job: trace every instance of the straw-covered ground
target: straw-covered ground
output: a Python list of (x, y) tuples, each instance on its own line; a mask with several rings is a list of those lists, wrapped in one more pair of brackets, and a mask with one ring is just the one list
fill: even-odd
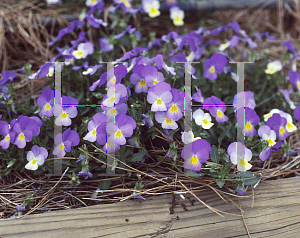
[[(152, 150), (148, 150), (153, 161), (145, 163), (136, 163), (121, 177), (107, 178), (113, 181), (109, 190), (101, 191), (97, 190), (99, 182), (105, 180), (83, 180), (81, 184), (76, 186), (70, 184), (67, 176), (47, 178), (42, 176), (34, 179), (27, 174), (12, 173), (6, 177), (0, 177), (0, 218), (17, 217), (57, 210), (70, 209), (102, 203), (109, 203), (133, 198), (134, 185), (137, 178), (144, 183), (144, 189), (141, 195), (146, 198), (150, 196), (169, 193), (181, 190), (193, 192), (209, 189), (213, 189), (216, 193), (219, 188), (213, 178), (201, 177), (195, 178), (186, 176), (176, 168), (172, 170), (163, 165), (171, 164), (164, 159), (158, 162), (155, 158), (166, 155), (167, 151), (152, 146)], [(15, 70), (22, 67), (25, 63), (30, 62), (33, 70), (37, 70), (40, 65), (56, 55), (55, 47), (48, 47), (48, 42), (57, 35), (57, 29), (65, 28), (68, 24), (65, 18), (60, 14), (77, 13), (81, 10), (74, 7), (62, 8), (58, 11), (55, 7), (45, 8), (33, 1), (25, 1), (18, 3), (19, 1), (3, 0), (0, 4), (1, 15), (0, 20), (0, 62), (4, 62), (0, 66), (0, 72), (4, 70)], [(271, 43), (265, 43), (257, 49), (268, 48), (272, 59), (278, 59), (286, 49), (281, 43), (290, 39), (296, 49), (300, 49), (300, 44), (298, 39), (300, 35), (300, 5), (296, 0), (292, 9), (284, 7), (281, 0), (278, 9), (252, 9), (219, 11), (203, 15), (208, 18), (204, 20), (206, 29), (213, 29), (216, 22), (220, 22), (224, 25), (235, 20), (241, 24), (241, 28), (247, 31), (252, 28), (260, 32), (269, 31), (271, 35), (276, 35), (276, 40)], [(264, 163), (258, 163), (250, 170), (260, 175), (262, 180), (273, 179), (280, 179), (300, 175), (300, 157), (296, 154), (282, 159), (282, 152), (272, 152), (271, 158)], [(30, 95), (34, 100), (40, 95), (43, 86), (48, 84), (50, 80), (38, 78), (30, 81)], [(16, 95), (19, 100), (27, 96), (27, 85), (24, 81), (25, 75), (18, 72), (18, 77), (14, 83), (18, 87)], [(32, 209), (19, 213), (14, 207), (24, 201), (24, 197), (32, 193)], [(292, 150), (300, 149), (300, 129), (299, 129), (290, 135), (287, 141)], [(152, 23), (147, 26), (148, 30), (156, 31), (158, 37), (176, 29), (164, 29), (158, 21), (154, 19)], [(187, 14), (185, 25), (189, 30), (196, 30), (200, 25), (193, 23), (193, 17)], [(223, 189), (234, 197), (234, 184), (229, 178)], [(47, 25), (47, 21), (42, 19), (48, 16), (55, 18), (58, 25)], [(172, 141), (160, 131), (160, 137), (168, 142)], [(89, 152), (90, 157), (97, 160), (94, 152)], [(72, 40), (77, 36), (71, 34), (67, 36)], [(283, 67), (286, 75), (290, 68)], [(91, 32), (88, 37), (92, 38)], [(299, 123), (295, 126), (300, 127)]]

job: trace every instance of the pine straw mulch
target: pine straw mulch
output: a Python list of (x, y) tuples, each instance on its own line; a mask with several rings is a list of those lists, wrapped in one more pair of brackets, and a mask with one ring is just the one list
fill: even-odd
[[(194, 194), (194, 192), (212, 189), (221, 197), (227, 195), (234, 196), (234, 183), (228, 179), (222, 189), (217, 186), (214, 178), (202, 177), (197, 178), (187, 177), (176, 169), (166, 168), (172, 164), (164, 159), (158, 162), (154, 159), (150, 163), (136, 163), (121, 177), (114, 177), (98, 180), (82, 180), (80, 185), (70, 185), (66, 169), (63, 176), (51, 178), (47, 181), (46, 177), (33, 178), (26, 173), (22, 174), (15, 172), (4, 178), (0, 178), (0, 218), (21, 217), (31, 214), (36, 214), (56, 210), (70, 209), (102, 203), (110, 203), (133, 199), (134, 186), (136, 181), (140, 181), (145, 185), (142, 192), (136, 191), (135, 196), (139, 194), (146, 198), (155, 195), (174, 193), (179, 191)], [(3, 62), (2, 70), (22, 67), (24, 63), (33, 59), (36, 66), (44, 63), (55, 55), (54, 48), (50, 50), (47, 44), (51, 39), (51, 32), (46, 31), (43, 24), (32, 25), (23, 23), (34, 18), (40, 23), (41, 16), (32, 15), (30, 12), (33, 8), (46, 16), (54, 16), (58, 21), (61, 17), (56, 11), (49, 12), (40, 9), (30, 1), (10, 7), (9, 11), (1, 15), (1, 22), (8, 22), (6, 26), (0, 23), (0, 61)], [(235, 20), (240, 23), (242, 29), (248, 29), (254, 25), (259, 32), (269, 31), (278, 40), (271, 42), (265, 42), (263, 46), (270, 49), (270, 55), (272, 60), (278, 59), (286, 49), (281, 43), (289, 39), (294, 45), (296, 49), (300, 49), (300, 43), (296, 40), (299, 36), (299, 29), (300, 11), (299, 3), (296, 0), (293, 9), (280, 8), (276, 10), (262, 9), (254, 9), (218, 11), (214, 13), (212, 19), (207, 20), (208, 26), (220, 21), (224, 25)], [(282, 152), (272, 152), (271, 158), (265, 162), (254, 162), (251, 171), (260, 175), (261, 180), (274, 179), (280, 179), (300, 175), (300, 156), (294, 155), (282, 159)], [(48, 84), (50, 80), (38, 78), (30, 81), (30, 97), (35, 98), (40, 95), (42, 87)], [(287, 140), (292, 150), (300, 150), (300, 128), (293, 132)], [(26, 97), (27, 85), (24, 74), (17, 73), (19, 82), (14, 82), (18, 87), (16, 94)], [(20, 205), (27, 194), (33, 194), (33, 203), (30, 209), (19, 213), (14, 207)], [(109, 190), (98, 191), (98, 182), (108, 179), (112, 180), (112, 185)], [(164, 156), (168, 153), (160, 148), (153, 148), (149, 152), (150, 156), (154, 158)], [(166, 32), (156, 26), (148, 24), (149, 30), (162, 34), (166, 34), (175, 29), (170, 29)], [(200, 25), (187, 18), (186, 26), (190, 30), (197, 30)], [(20, 19), (19, 24), (8, 25), (12, 18), (13, 20)], [(0, 3), (5, 3), (9, 6), (18, 2), (5, 0)], [(62, 17), (60, 28), (67, 26), (66, 22)], [(96, 153), (89, 153), (91, 159), (96, 159)], [(168, 137), (161, 133), (162, 138), (170, 142)], [(24, 45), (22, 51), (17, 50), (20, 44)], [(243, 50), (242, 46), (238, 46), (237, 50)], [(290, 68), (284, 68), (285, 74)], [(69, 160), (78, 158), (65, 158)], [(183, 165), (177, 165), (179, 169)], [(248, 191), (252, 188), (247, 186)], [(45, 37), (41, 37), (40, 32)], [(261, 55), (261, 50), (257, 49)]]

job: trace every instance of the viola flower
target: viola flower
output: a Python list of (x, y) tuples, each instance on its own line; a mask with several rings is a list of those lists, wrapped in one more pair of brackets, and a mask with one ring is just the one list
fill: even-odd
[(274, 113), (279, 113), (280, 115), (281, 110), (277, 109), (272, 109), (271, 111), (263, 116), (264, 118), (265, 123), (269, 118), (273, 116)]
[(175, 69), (173, 67), (169, 67), (164, 63), (163, 58), (161, 54), (157, 54), (156, 56), (152, 58), (155, 61), (156, 65), (157, 68), (160, 69), (164, 68), (164, 69), (169, 75), (169, 72), (173, 75), (177, 74), (175, 73)]
[(209, 111), (212, 116), (216, 118), (217, 122), (223, 123), (224, 122), (228, 120), (228, 118), (224, 113), (226, 110), (226, 106), (224, 102), (223, 102), (218, 98), (214, 96), (211, 96), (211, 97), (204, 100), (203, 104), (203, 108)]
[(291, 71), (290, 69), (289, 74), (289, 79), (292, 84), (297, 88), (298, 92), (300, 92), (300, 82), (299, 73), (295, 71)]
[(273, 130), (274, 130), (279, 137), (280, 140), (284, 140), (290, 135), (288, 131), (284, 128), (286, 128), (287, 121), (286, 118), (282, 117), (281, 117), (279, 113), (274, 113), (273, 116), (268, 119), (266, 124)]
[(108, 135), (108, 137), (107, 141), (118, 144), (118, 145), (122, 145), (126, 144), (126, 140), (125, 137), (131, 137), (136, 126), (136, 122), (129, 116), (127, 116), (124, 114), (118, 114), (115, 118), (115, 122), (110, 122), (107, 124), (107, 128), (114, 128), (114, 131), (107, 131)]
[(0, 135), (3, 135), (4, 137), (4, 139), (0, 141), (0, 146), (2, 146), (2, 149), (7, 149), (9, 147), (10, 143), (14, 141), (16, 134), (16, 132), (12, 131), (9, 126), (8, 122), (4, 121), (0, 121)]
[(136, 93), (140, 93), (145, 92), (145, 94), (148, 90), (148, 88), (145, 81), (145, 78), (141, 76), (141, 72), (144, 70), (145, 66), (141, 64), (137, 65), (136, 65), (134, 69), (138, 70), (130, 76), (130, 82), (135, 85), (135, 91)]
[(9, 79), (10, 81), (11, 83), (16, 76), (17, 78), (17, 73), (16, 73), (12, 71), (2, 71), (2, 78), (0, 80), (0, 85), (5, 84)]
[(194, 118), (197, 125), (202, 126), (203, 129), (210, 129), (214, 124), (215, 123), (211, 123), (211, 117), (209, 113), (204, 113), (204, 111), (200, 109), (196, 110), (193, 114), (193, 118)]
[(26, 146), (26, 142), (30, 142), (31, 141), (33, 136), (37, 136), (38, 135), (40, 131), (38, 123), (33, 119), (26, 116), (21, 115), (17, 118), (19, 119), (14, 119), (11, 121), (11, 125), (12, 129), (16, 134), (16, 136), (13, 142), (12, 143), (16, 145), (21, 149), (25, 147)]
[(245, 103), (244, 107), (248, 107), (249, 108), (254, 109), (256, 105), (254, 97), (254, 93), (250, 91), (246, 91), (244, 92), (240, 92), (234, 96), (233, 105), (235, 112), (238, 108), (239, 109), (237, 105), (238, 100), (239, 102), (241, 101), (245, 102)]
[(286, 130), (290, 133), (297, 130), (297, 127), (293, 124), (293, 120), (291, 115), (282, 111), (279, 112), (279, 113), (281, 117), (282, 117), (286, 118), (287, 122), (286, 126)]
[(54, 149), (52, 154), (55, 155), (57, 155), (58, 158), (63, 158), (65, 155), (67, 150), (67, 152), (70, 152), (71, 150), (71, 146), (76, 146), (79, 144), (80, 140), (78, 133), (75, 131), (71, 130), (71, 128), (68, 128), (63, 134), (59, 133), (55, 136), (55, 143), (56, 147)]
[(152, 126), (154, 125), (152, 120), (151, 117), (144, 114), (140, 114), (145, 118), (141, 120), (143, 121), (142, 122), (146, 125), (150, 127), (154, 127)]
[(300, 121), (300, 107), (296, 107), (296, 109), (294, 111), (294, 116), (296, 119), (296, 120)]
[(199, 102), (203, 104), (203, 103), (205, 99), (202, 95), (201, 91), (199, 88), (196, 93), (193, 94), (192, 99), (197, 102)]
[(76, 59), (82, 59), (87, 57), (87, 55), (92, 54), (94, 51), (94, 44), (90, 42), (85, 42), (87, 43), (80, 43), (78, 46), (77, 50), (73, 51), (72, 54)]
[(91, 173), (87, 170), (86, 171), (82, 172), (84, 171), (80, 171), (77, 175), (77, 176), (81, 176), (85, 177), (86, 180), (88, 177), (92, 178), (93, 174)]
[(38, 165), (43, 165), (45, 160), (48, 156), (48, 154), (47, 150), (43, 147), (39, 147), (36, 145), (34, 145), (31, 150), (27, 154), (27, 160), (29, 161), (25, 166), (26, 169), (31, 170), (36, 170), (38, 169)]
[(166, 111), (167, 109), (166, 104), (170, 103), (172, 100), (171, 87), (168, 83), (164, 82), (160, 82), (155, 85), (148, 90), (147, 100), (151, 105), (152, 103), (151, 110), (152, 111)]
[(123, 3), (126, 8), (131, 8), (132, 7), (131, 4), (132, 0), (113, 0), (116, 4), (120, 4)]
[(108, 89), (107, 96), (104, 100), (104, 97), (101, 105), (107, 107), (112, 107), (119, 102), (120, 99), (126, 97), (127, 95), (127, 91), (126, 87), (122, 84), (118, 83), (120, 84), (115, 84), (115, 86)]
[(147, 65), (142, 68), (144, 69), (140, 71), (141, 77), (145, 79), (146, 84), (148, 87), (152, 87), (153, 86), (160, 82), (162, 82), (164, 81), (164, 77), (162, 73), (158, 71), (156, 67), (151, 65)]
[(115, 116), (121, 113), (127, 114), (127, 106), (124, 98), (121, 98), (118, 104), (117, 104), (113, 107), (103, 107), (103, 110), (106, 111), (107, 119), (109, 121), (113, 121)]
[(15, 210), (21, 211), (25, 210), (26, 206), (22, 206), (22, 205), (22, 204), (15, 207), (17, 209)]
[[(206, 140), (202, 139), (198, 139), (191, 143), (191, 145), (186, 145), (182, 150), (181, 155), (182, 157), (185, 161), (183, 165), (183, 167), (187, 169), (191, 169), (195, 171), (200, 171), (201, 169), (201, 163), (205, 163), (208, 160), (210, 151), (211, 151), (211, 146)], [(192, 148), (192, 150), (189, 149)]]
[(201, 139), (201, 137), (198, 137), (194, 138), (194, 135), (192, 131), (191, 130), (186, 133), (187, 132), (181, 132), (182, 136), (181, 137), (182, 141), (184, 144), (188, 144), (193, 142), (199, 139)]
[(267, 145), (270, 147), (276, 144), (275, 139), (276, 141), (276, 133), (273, 129), (272, 131), (269, 126), (265, 125), (264, 125), (260, 127), (258, 131), (258, 135), (263, 139), (261, 140), (265, 140), (268, 141), (269, 144)]
[(104, 20), (96, 18), (91, 14), (86, 14), (86, 18), (89, 24), (95, 28), (99, 28), (100, 26), (101, 25), (105, 27), (107, 27), (108, 23), (103, 21)]
[(241, 129), (243, 129), (242, 133), (246, 136), (256, 135), (257, 132), (256, 131), (254, 127), (255, 126), (260, 122), (260, 119), (254, 110), (248, 107), (244, 107), (246, 108), (239, 108), (236, 112), (237, 121), (238, 125)]
[(51, 117), (54, 115), (54, 90), (52, 90), (48, 87), (46, 87), (43, 91), (41, 95), (37, 100), (37, 104), (40, 108), (41, 106), (41, 111), (39, 113), (40, 116), (44, 116)]
[(96, 5), (103, 0), (86, 0), (86, 3), (85, 3), (87, 7), (92, 7)]
[(218, 51), (223, 51), (229, 47), (232, 48), (236, 46), (241, 38), (237, 36), (234, 35), (231, 39), (231, 40), (225, 43), (220, 45), (218, 49), (220, 50)]
[(110, 41), (106, 38), (102, 38), (98, 39), (98, 41), (100, 48), (103, 52), (110, 52), (112, 51), (114, 47), (112, 43), (110, 43)]
[[(251, 150), (246, 147), (240, 142), (234, 142), (230, 144), (227, 150), (228, 154), (230, 157), (231, 162), (237, 166), (238, 171), (240, 171), (244, 172), (251, 169), (252, 165), (249, 163), (248, 163), (251, 159), (252, 158), (252, 154)], [(244, 152), (243, 156), (239, 158), (238, 157), (238, 147), (242, 148)]]
[(68, 126), (72, 124), (71, 119), (76, 117), (78, 113), (77, 111), (77, 107), (79, 103), (76, 98), (66, 96), (62, 96), (62, 102), (63, 106), (59, 105), (60, 104), (55, 105), (54, 116), (56, 116), (55, 123), (55, 125), (59, 126), (63, 125), (64, 126)]
[[(87, 32), (83, 31), (81, 31), (78, 35), (78, 36), (77, 40), (73, 40), (71, 41), (72, 47), (73, 49), (73, 47), (77, 47), (79, 43), (83, 42), (82, 41), (86, 42), (88, 41), (85, 37), (85, 36)], [(63, 54), (67, 54), (69, 52), (68, 50), (64, 50), (63, 53)]]
[(169, 6), (173, 6), (177, 4), (177, 0), (166, 0), (166, 4)]
[(172, 6), (170, 9), (170, 17), (173, 21), (173, 24), (176, 26), (180, 26), (184, 25), (184, 20), (183, 22), (184, 16), (185, 15), (183, 10), (182, 10), (177, 6)]
[(284, 143), (280, 141), (281, 142), (278, 142), (274, 145), (269, 147), (260, 153), (259, 157), (261, 160), (263, 162), (267, 160), (271, 157), (271, 151), (277, 152), (279, 151), (279, 147)]
[(159, 112), (156, 112), (155, 117), (156, 121), (160, 123), (162, 123), (162, 128), (165, 129), (177, 129), (178, 127), (178, 126), (174, 119), (170, 119), (166, 117), (166, 112), (162, 111), (162, 112), (157, 111)]
[(295, 106), (294, 101), (293, 103), (290, 99), (290, 95), (293, 94), (294, 91), (292, 87), (289, 91), (286, 89), (278, 89), (280, 90), (277, 90), (283, 94), (285, 99), (289, 105), (292, 110), (296, 109), (295, 108)]
[(94, 115), (92, 120), (88, 123), (88, 131), (89, 131), (85, 137), (83, 139), (91, 142), (95, 142), (97, 138), (97, 128), (102, 122), (106, 122), (107, 121), (107, 117), (102, 113), (99, 112)]
[(223, 72), (224, 66), (228, 63), (226, 57), (222, 54), (219, 53), (215, 54), (210, 58), (206, 60), (204, 66), (205, 66), (205, 70), (203, 74), (204, 77), (209, 79), (212, 80), (216, 80), (217, 78), (217, 73), (219, 74)]
[(160, 6), (160, 4), (158, 0), (142, 0), (142, 6), (145, 12), (148, 13), (149, 17), (154, 18), (158, 16), (160, 16), (160, 14), (161, 14), (159, 10)]
[(184, 97), (185, 93), (184, 92), (180, 92), (180, 94), (178, 89), (172, 88), (174, 89), (171, 89), (172, 96), (172, 100), (170, 103), (166, 104), (167, 108), (166, 117), (170, 119), (173, 119), (178, 120), (183, 117), (182, 109), (183, 111), (184, 109)]
[(273, 74), (277, 72), (282, 70), (282, 63), (278, 60), (268, 63), (267, 68), (265, 71), (266, 74)]

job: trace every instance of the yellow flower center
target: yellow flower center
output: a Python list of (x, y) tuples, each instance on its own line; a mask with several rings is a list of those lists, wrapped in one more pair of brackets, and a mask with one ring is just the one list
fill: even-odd
[(151, 9), (149, 13), (150, 18), (151, 17), (155, 17), (160, 15), (160, 11), (154, 8), (151, 8)]
[(80, 56), (84, 53), (81, 51), (80, 51), (78, 52), (78, 56)]
[(166, 123), (168, 124), (172, 124), (172, 119), (170, 119), (166, 118)]
[(107, 144), (108, 145), (113, 145), (114, 143), (108, 141)]
[(116, 132), (116, 137), (121, 137), (122, 133), (119, 131)]
[(248, 162), (244, 159), (240, 159), (240, 164), (243, 166), (247, 166)]
[(269, 146), (272, 146), (276, 144), (272, 139), (268, 139), (267, 141), (269, 142)]
[(111, 111), (111, 114), (115, 114), (116, 113), (116, 109), (112, 108), (114, 109), (111, 109), (110, 113)]
[(194, 156), (191, 158), (191, 163), (193, 164), (197, 164), (198, 162), (198, 158)]
[(62, 116), (63, 119), (67, 118), (67, 113), (63, 113)]
[(37, 160), (35, 158), (32, 162), (32, 164), (36, 164)]
[(160, 104), (158, 105), (162, 104), (162, 100), (160, 99), (158, 99), (157, 102), (157, 104)]
[(19, 136), (19, 137), (22, 141), (25, 137), (23, 133), (22, 132)]
[(247, 131), (252, 129), (252, 124), (251, 123), (247, 123), (246, 125), (246, 129)]
[(285, 130), (282, 126), (279, 131), (282, 135), (285, 131)]
[(205, 125), (209, 123), (205, 118), (203, 121), (203, 122)]
[(140, 79), (140, 83), (139, 81), (141, 87), (147, 86), (146, 85), (145, 80), (143, 78), (141, 81)]
[(183, 20), (177, 16), (174, 20), (174, 25), (179, 26), (184, 24)]
[(110, 99), (109, 100), (111, 103), (114, 102), (115, 98), (113, 97)]
[(113, 83), (117, 82), (116, 81), (116, 77), (114, 76), (112, 80)]
[(96, 130), (94, 129), (92, 133), (92, 135), (95, 135), (96, 134)]
[(6, 141), (9, 141), (10, 140), (10, 136), (6, 136)]
[(300, 81), (298, 81), (297, 86), (298, 86), (298, 90), (300, 90)]
[(47, 111), (48, 110), (52, 107), (51, 106), (48, 102), (45, 107)]
[(215, 71), (215, 67), (213, 66), (211, 66), (209, 71), (212, 73), (216, 72)]
[[(155, 85), (159, 82), (158, 81), (156, 78), (154, 81), (154, 85)], [(300, 83), (299, 86), (300, 88)]]
[(63, 145), (65, 144), (61, 144), (59, 148), (61, 150), (63, 150), (65, 146)]
[(176, 105), (174, 105), (171, 107), (171, 112), (174, 113), (172, 112), (177, 112), (178, 109)]
[(223, 114), (219, 109), (217, 112), (217, 116), (220, 117), (224, 116), (223, 115)]
[(131, 7), (131, 4), (126, 0), (121, 0), (125, 5), (127, 7)]

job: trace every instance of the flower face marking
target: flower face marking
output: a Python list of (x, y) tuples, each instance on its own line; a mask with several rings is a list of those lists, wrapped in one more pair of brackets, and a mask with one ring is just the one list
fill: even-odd
[(215, 72), (215, 67), (213, 66), (211, 66), (209, 70), (212, 74), (213, 73)]
[(20, 133), (19, 137), (22, 141), (24, 138), (25, 137), (23, 133)]

